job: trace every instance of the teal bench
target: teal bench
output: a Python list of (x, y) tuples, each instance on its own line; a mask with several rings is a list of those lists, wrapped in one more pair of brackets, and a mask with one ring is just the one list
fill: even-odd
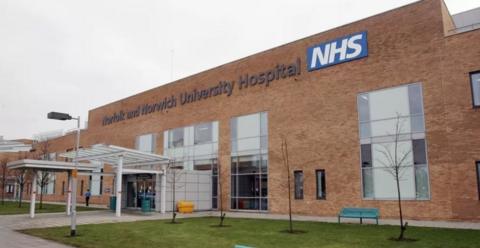
[(240, 245), (235, 245), (234, 248), (255, 248), (253, 247), (246, 246)]
[(376, 224), (378, 225), (379, 211), (377, 208), (342, 208), (339, 214), (338, 215), (338, 223), (340, 223), (340, 219), (341, 217), (346, 218), (360, 218), (360, 224), (362, 224), (362, 220), (365, 219), (374, 219), (376, 220)]

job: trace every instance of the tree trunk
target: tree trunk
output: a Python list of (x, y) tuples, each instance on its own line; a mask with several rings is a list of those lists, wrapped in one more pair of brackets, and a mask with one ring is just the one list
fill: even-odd
[(41, 186), (40, 189), (41, 190), (40, 195), (39, 209), (43, 209), (43, 186)]
[(23, 207), (22, 206), (22, 201), (24, 186), (24, 184), (20, 184), (20, 189), (19, 204), (19, 208)]
[(400, 234), (398, 238), (398, 240), (403, 240), (404, 238), (404, 232), (406, 228), (404, 225), (403, 221), (403, 217), (401, 201), (401, 196), (399, 180), (398, 171), (397, 169), (396, 178), (397, 187), (398, 199), (399, 212), (400, 220)]

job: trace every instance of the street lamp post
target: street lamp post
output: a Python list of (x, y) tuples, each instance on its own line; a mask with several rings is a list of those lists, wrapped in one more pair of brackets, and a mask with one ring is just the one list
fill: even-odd
[(72, 172), (72, 184), (71, 189), (72, 187), (71, 208), (71, 221), (70, 236), (76, 236), (76, 202), (77, 182), (78, 154), (79, 150), (80, 136), (80, 115), (76, 119), (68, 114), (64, 113), (55, 112), (51, 112), (47, 114), (48, 119), (60, 120), (64, 121), (67, 120), (77, 120), (77, 127), (76, 136), (75, 149), (74, 168)]

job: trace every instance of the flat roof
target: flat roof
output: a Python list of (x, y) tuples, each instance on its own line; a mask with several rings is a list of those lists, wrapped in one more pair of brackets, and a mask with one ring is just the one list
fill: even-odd
[[(19, 160), (7, 163), (7, 169), (21, 169), (25, 168), (30, 169), (36, 169), (40, 170), (56, 172), (69, 171), (74, 169), (76, 165), (72, 162), (56, 161), (43, 160), (23, 159), (24, 160)], [(79, 163), (77, 167), (78, 171), (87, 171), (89, 172), (98, 169), (98, 165), (95, 165), (83, 163)]]

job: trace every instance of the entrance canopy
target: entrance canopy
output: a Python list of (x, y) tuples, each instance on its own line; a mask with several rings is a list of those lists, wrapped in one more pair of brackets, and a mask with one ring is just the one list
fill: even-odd
[(121, 217), (122, 191), (122, 174), (156, 174), (159, 179), (161, 178), (162, 183), (161, 192), (161, 212), (165, 213), (165, 182), (166, 168), (172, 160), (166, 157), (157, 154), (149, 153), (127, 148), (112, 145), (98, 144), (93, 146), (90, 148), (83, 148), (78, 150), (78, 155), (73, 151), (61, 154), (62, 157), (73, 159), (77, 156), (77, 161), (92, 161), (106, 163), (116, 167), (116, 216)]
[[(123, 167), (131, 167), (167, 164), (171, 160), (166, 157), (157, 154), (149, 153), (127, 148), (112, 145), (98, 144), (93, 146), (90, 148), (85, 148), (79, 149), (78, 154), (78, 161), (96, 161), (105, 163), (109, 164), (113, 166), (118, 166), (119, 159), (117, 158), (122, 157), (122, 163)], [(66, 153), (61, 154), (60, 156), (72, 159), (76, 158), (75, 157), (75, 151), (71, 151)]]
[[(53, 172), (66, 172), (71, 171), (75, 168), (75, 164), (71, 162), (40, 160), (24, 159), (7, 163), (7, 168), (12, 170), (17, 169), (30, 169)], [(77, 171), (90, 172), (94, 170), (97, 169), (97, 166), (92, 164), (80, 163), (77, 167)]]

